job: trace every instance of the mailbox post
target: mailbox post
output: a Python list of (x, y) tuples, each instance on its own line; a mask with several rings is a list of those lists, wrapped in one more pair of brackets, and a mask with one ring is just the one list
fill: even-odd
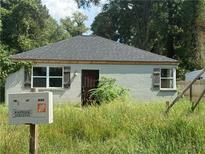
[(38, 154), (38, 145), (39, 147), (38, 138), (38, 125), (34, 124), (29, 124), (30, 126), (30, 132), (29, 147), (29, 154)]
[(33, 91), (35, 92), (21, 93), (9, 94), (9, 124), (29, 124), (30, 128), (30, 140), (29, 153), (32, 154), (37, 154), (38, 152), (38, 124), (48, 124), (53, 122), (53, 96), (51, 92), (41, 92)]

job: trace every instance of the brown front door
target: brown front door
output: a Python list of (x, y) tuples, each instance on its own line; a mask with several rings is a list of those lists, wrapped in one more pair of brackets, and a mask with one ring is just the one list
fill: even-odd
[(89, 90), (97, 87), (98, 82), (99, 78), (99, 70), (82, 70), (82, 89), (81, 91), (82, 105), (89, 104), (90, 104), (91, 101), (90, 98), (91, 100), (90, 96), (90, 92)]

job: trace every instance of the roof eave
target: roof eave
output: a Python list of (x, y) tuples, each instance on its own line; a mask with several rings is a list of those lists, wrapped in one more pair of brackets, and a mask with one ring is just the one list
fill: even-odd
[(35, 63), (41, 63), (58, 64), (122, 64), (127, 65), (142, 64), (146, 65), (147, 63), (147, 65), (154, 64), (159, 64), (157, 65), (161, 64), (174, 65), (179, 65), (179, 62), (177, 61), (172, 60), (174, 61), (124, 61), (108, 60), (67, 60), (51, 59), (39, 59), (23, 58), (13, 58), (12, 56), (12, 60), (17, 61), (29, 61)]

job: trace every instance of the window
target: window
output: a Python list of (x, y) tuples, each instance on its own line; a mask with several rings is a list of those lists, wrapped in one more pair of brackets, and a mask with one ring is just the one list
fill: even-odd
[(164, 90), (168, 89), (166, 90), (175, 89), (176, 89), (176, 71), (173, 67), (172, 69), (162, 68), (160, 72), (161, 72), (160, 75), (161, 73), (160, 78), (160, 89)]
[(49, 87), (62, 87), (63, 75), (62, 68), (60, 67), (50, 67), (49, 70)]
[(63, 68), (61, 67), (33, 67), (32, 76), (32, 87), (47, 88), (54, 87), (58, 88), (62, 88), (63, 86)]
[(175, 90), (176, 88), (176, 69), (174, 68), (154, 68), (153, 70), (152, 81), (153, 85), (153, 89), (158, 90), (158, 89), (163, 90)]
[(33, 87), (46, 87), (46, 82), (47, 68), (45, 67), (33, 67)]

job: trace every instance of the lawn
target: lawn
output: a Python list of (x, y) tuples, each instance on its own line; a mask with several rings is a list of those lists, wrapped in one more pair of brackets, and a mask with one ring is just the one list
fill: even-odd
[[(164, 153), (182, 154), (187, 153), (193, 154), (198, 153), (205, 153), (205, 102), (201, 103), (194, 113), (190, 113), (190, 103), (183, 100), (181, 100), (171, 111), (169, 115), (164, 115), (165, 103), (147, 103), (115, 102), (102, 105), (98, 107), (88, 107), (84, 108), (68, 105), (54, 105), (54, 123), (49, 125), (40, 125), (39, 132), (39, 139), (40, 143), (39, 152), (42, 153), (56, 154), (61, 153), (65, 154), (69, 153), (84, 154), (104, 154), (111, 153), (115, 154), (138, 153), (149, 153), (153, 154)], [(7, 107), (1, 104), (0, 109), (0, 153), (5, 154), (9, 154), (28, 153), (28, 126), (24, 125), (7, 125)]]

